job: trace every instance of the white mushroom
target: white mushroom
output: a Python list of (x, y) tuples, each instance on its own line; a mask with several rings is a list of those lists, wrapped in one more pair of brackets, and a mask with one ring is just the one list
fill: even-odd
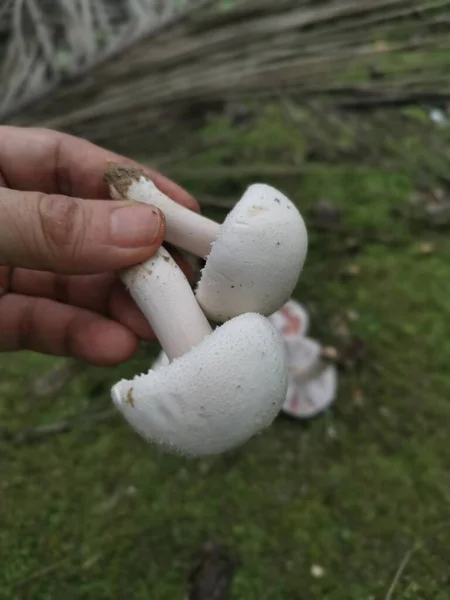
[(299, 337), (296, 342), (291, 341), (289, 347), (289, 369), (288, 388), (285, 402), (282, 408), (283, 412), (297, 418), (310, 418), (326, 410), (335, 399), (337, 387), (337, 371), (335, 366), (322, 359), (321, 354), (321, 345), (316, 341), (306, 337)]
[[(303, 419), (311, 418), (326, 410), (336, 398), (338, 379), (337, 368), (322, 359), (322, 346), (314, 340), (305, 337), (309, 324), (309, 317), (304, 307), (291, 298), (281, 309), (270, 316), (269, 320), (282, 338), (286, 348), (288, 360), (288, 387), (285, 400), (281, 410), (292, 417)], [(169, 364), (169, 359), (162, 350), (152, 365), (153, 370), (157, 370)]]
[(286, 347), (289, 365), (288, 388), (285, 402), (281, 410), (291, 416), (304, 419), (310, 418), (326, 410), (335, 399), (337, 390), (337, 370), (335, 366), (322, 359), (322, 348), (319, 343), (305, 336), (309, 325), (309, 317), (303, 306), (296, 301), (291, 299), (278, 311), (268, 318), (283, 339)]
[(300, 336), (302, 337), (306, 335), (309, 327), (309, 316), (305, 308), (298, 302), (290, 298), (278, 311), (270, 315), (269, 319), (276, 329), (282, 336), (284, 341), (288, 344), (290, 340), (295, 340)]
[(113, 197), (153, 204), (164, 212), (166, 219), (166, 240), (174, 245), (207, 260), (195, 293), (198, 301), (208, 318), (215, 321), (222, 322), (246, 312), (256, 312), (268, 316), (281, 307), (289, 298), (299, 278), (307, 253), (307, 231), (302, 217), (293, 203), (284, 195), (274, 188), (264, 184), (252, 184), (221, 225), (178, 204), (162, 193), (148, 176), (139, 170), (128, 166), (112, 165), (105, 174), (105, 179), (110, 187)]
[(171, 451), (193, 456), (221, 453), (241, 444), (270, 424), (278, 413), (284, 401), (287, 387), (287, 358), (282, 340), (267, 318), (257, 314), (242, 314), (212, 331), (207, 319), (196, 301), (187, 279), (167, 251), (162, 247), (155, 256), (144, 263), (126, 270), (121, 275), (133, 298), (149, 321), (170, 361), (168, 365), (128, 380), (119, 381), (112, 389), (112, 400), (133, 428), (145, 438), (161, 445)]

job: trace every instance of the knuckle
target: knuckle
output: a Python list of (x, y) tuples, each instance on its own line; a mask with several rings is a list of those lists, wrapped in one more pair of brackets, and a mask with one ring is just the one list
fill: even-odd
[(0, 298), (5, 295), (10, 291), (12, 278), (13, 278), (13, 268), (8, 266), (0, 266)]
[(65, 255), (70, 257), (76, 255), (83, 244), (84, 238), (84, 211), (80, 200), (56, 195), (49, 195), (41, 194), (38, 199), (38, 211), (41, 228), (45, 243), (50, 250), (55, 255)]

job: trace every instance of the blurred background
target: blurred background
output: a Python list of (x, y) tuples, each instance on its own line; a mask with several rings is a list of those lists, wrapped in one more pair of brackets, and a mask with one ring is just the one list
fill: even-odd
[(279, 417), (271, 428), (238, 450), (213, 459), (191, 460), (165, 455), (141, 440), (111, 407), (109, 389), (117, 380), (148, 369), (159, 348), (142, 347), (137, 358), (118, 368), (96, 368), (74, 361), (25, 353), (0, 356), (0, 598), (207, 600), (448, 600), (450, 596), (450, 452), (447, 437), (450, 420), (450, 240), (450, 1), (438, 0), (0, 0), (0, 123), (49, 127), (79, 135), (159, 169), (198, 197), (205, 213), (221, 221), (249, 184), (260, 181), (274, 185), (294, 200), (307, 221), (310, 250), (295, 296), (309, 310), (312, 334), (331, 352), (340, 372), (338, 395), (329, 410), (306, 422)]

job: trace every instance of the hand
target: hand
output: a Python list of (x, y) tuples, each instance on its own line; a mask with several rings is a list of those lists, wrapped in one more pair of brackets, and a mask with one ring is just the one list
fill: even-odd
[[(116, 276), (117, 270), (143, 261), (152, 256), (163, 242), (164, 221), (160, 212), (152, 207), (125, 202), (111, 201), (102, 176), (110, 161), (137, 164), (132, 161), (102, 149), (86, 141), (64, 134), (47, 130), (0, 127), (0, 351), (29, 350), (61, 356), (73, 355), (97, 365), (113, 365), (129, 359), (137, 349), (139, 339), (155, 341), (151, 328)], [(197, 203), (190, 195), (174, 183), (157, 173), (149, 171), (157, 186), (174, 200), (193, 210), (199, 210)], [(177, 260), (185, 272), (187, 268), (178, 254)]]

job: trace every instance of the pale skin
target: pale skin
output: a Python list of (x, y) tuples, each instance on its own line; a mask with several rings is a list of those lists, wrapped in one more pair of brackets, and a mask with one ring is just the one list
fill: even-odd
[[(110, 160), (143, 168), (130, 160), (75, 137), (43, 129), (0, 127), (0, 351), (30, 350), (60, 356), (74, 356), (96, 365), (114, 365), (130, 359), (137, 350), (139, 340), (156, 341), (147, 322), (118, 279), (117, 271), (150, 258), (162, 244), (165, 228), (164, 217), (155, 207), (111, 200), (103, 176)], [(146, 169), (158, 188), (177, 202), (193, 210), (199, 211), (198, 204), (190, 194), (159, 173)], [(171, 251), (174, 257), (187, 274), (189, 269), (181, 256)]]

